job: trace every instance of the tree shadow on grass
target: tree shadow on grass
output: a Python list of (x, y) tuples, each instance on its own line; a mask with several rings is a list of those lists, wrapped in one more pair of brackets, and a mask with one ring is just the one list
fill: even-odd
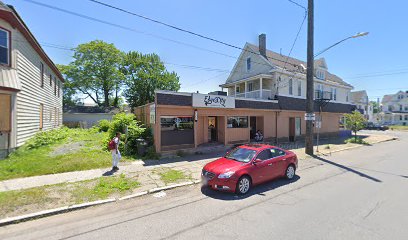
[(254, 185), (248, 194), (244, 195), (238, 195), (234, 193), (229, 192), (217, 191), (210, 188), (206, 186), (201, 187), (201, 192), (208, 197), (215, 199), (229, 201), (243, 200), (252, 196), (257, 195), (265, 196), (265, 192), (271, 191), (278, 188), (288, 185), (297, 181), (301, 178), (297, 175), (291, 180), (289, 180), (282, 178), (262, 184), (255, 186)]

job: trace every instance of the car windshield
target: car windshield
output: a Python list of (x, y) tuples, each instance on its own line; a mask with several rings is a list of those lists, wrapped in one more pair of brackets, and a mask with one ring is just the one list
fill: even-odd
[(253, 158), (256, 153), (256, 151), (254, 150), (243, 148), (235, 148), (225, 156), (225, 158), (234, 160), (247, 163), (248, 162)]

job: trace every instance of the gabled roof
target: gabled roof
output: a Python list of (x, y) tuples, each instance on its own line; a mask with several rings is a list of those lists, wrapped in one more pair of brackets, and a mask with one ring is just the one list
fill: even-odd
[(367, 97), (367, 92), (364, 90), (360, 90), (362, 91), (355, 91), (350, 93), (350, 97), (352, 102), (356, 103), (360, 102), (365, 98)]
[[(284, 68), (286, 70), (290, 72), (299, 72), (305, 74), (306, 74), (306, 71), (307, 63), (298, 59), (286, 56), (272, 51), (267, 49), (266, 52), (267, 57), (269, 62), (282, 69)], [(335, 83), (349, 87), (353, 87), (349, 84), (344, 81), (339, 77), (338, 76), (327, 71), (326, 77), (326, 81), (334, 82)], [(246, 43), (250, 46), (250, 48), (257, 52), (259, 52), (259, 47), (253, 44), (249, 43)], [(321, 58), (314, 61), (321, 65), (324, 61), (324, 65), (326, 65), (325, 60)]]
[(33, 48), (39, 55), (46, 64), (53, 70), (60, 80), (64, 82), (64, 78), (59, 70), (53, 62), (48, 56), (30, 31), (27, 26), (12, 5), (7, 5), (0, 1), (0, 19), (3, 19), (9, 23), (13, 27), (20, 31)]

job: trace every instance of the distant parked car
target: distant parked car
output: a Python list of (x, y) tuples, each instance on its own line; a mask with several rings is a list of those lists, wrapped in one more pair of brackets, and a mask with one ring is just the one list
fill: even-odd
[(252, 186), (281, 177), (285, 177), (290, 180), (294, 178), (298, 164), (298, 160), (296, 154), (290, 151), (273, 146), (264, 144), (246, 144), (234, 148), (223, 157), (216, 160), (205, 165), (202, 171), (202, 184), (216, 190), (235, 192), (238, 194), (245, 194), (249, 192)]
[(384, 131), (389, 129), (389, 127), (385, 125), (375, 124), (371, 122), (367, 122), (369, 123), (366, 123), (366, 125), (364, 129), (371, 130), (379, 130)]

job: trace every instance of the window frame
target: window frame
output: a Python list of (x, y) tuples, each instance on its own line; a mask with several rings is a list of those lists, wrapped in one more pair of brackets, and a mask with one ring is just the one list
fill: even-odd
[(246, 71), (249, 72), (251, 71), (251, 64), (252, 66), (251, 61), (251, 57), (247, 57), (246, 60)]
[(41, 60), (40, 63), (40, 79), (41, 83), (40, 81), (40, 85), (43, 89), (44, 85), (44, 64)]
[(57, 96), (57, 79), (54, 75), (54, 96)]
[(298, 80), (298, 84), (297, 91), (298, 96), (302, 96), (302, 81), (300, 80)]
[(289, 95), (293, 95), (293, 80), (291, 77), (289, 80), (288, 86), (289, 84), (288, 91)]
[(8, 37), (7, 41), (8, 47), (7, 45), (8, 57), (8, 62), (7, 64), (3, 63), (0, 63), (0, 66), (12, 67), (11, 66), (12, 59), (11, 54), (12, 44), (11, 39), (12, 35), (11, 37), (11, 31), (5, 28), (1, 27), (0, 26), (0, 30), (6, 32), (7, 34), (7, 39)]
[[(249, 128), (249, 117), (247, 116), (227, 116), (227, 128), (230, 129), (236, 129)], [(232, 124), (232, 123), (228, 123), (230, 118), (231, 120), (232, 118), (236, 118), (235, 119), (238, 123), (238, 127), (234, 127)], [(238, 120), (242, 118), (246, 118), (246, 126), (242, 127), (239, 126), (240, 120)], [(231, 124), (231, 126), (229, 125)]]
[(247, 85), (247, 92), (252, 92), (253, 90), (253, 82), (248, 82)]

